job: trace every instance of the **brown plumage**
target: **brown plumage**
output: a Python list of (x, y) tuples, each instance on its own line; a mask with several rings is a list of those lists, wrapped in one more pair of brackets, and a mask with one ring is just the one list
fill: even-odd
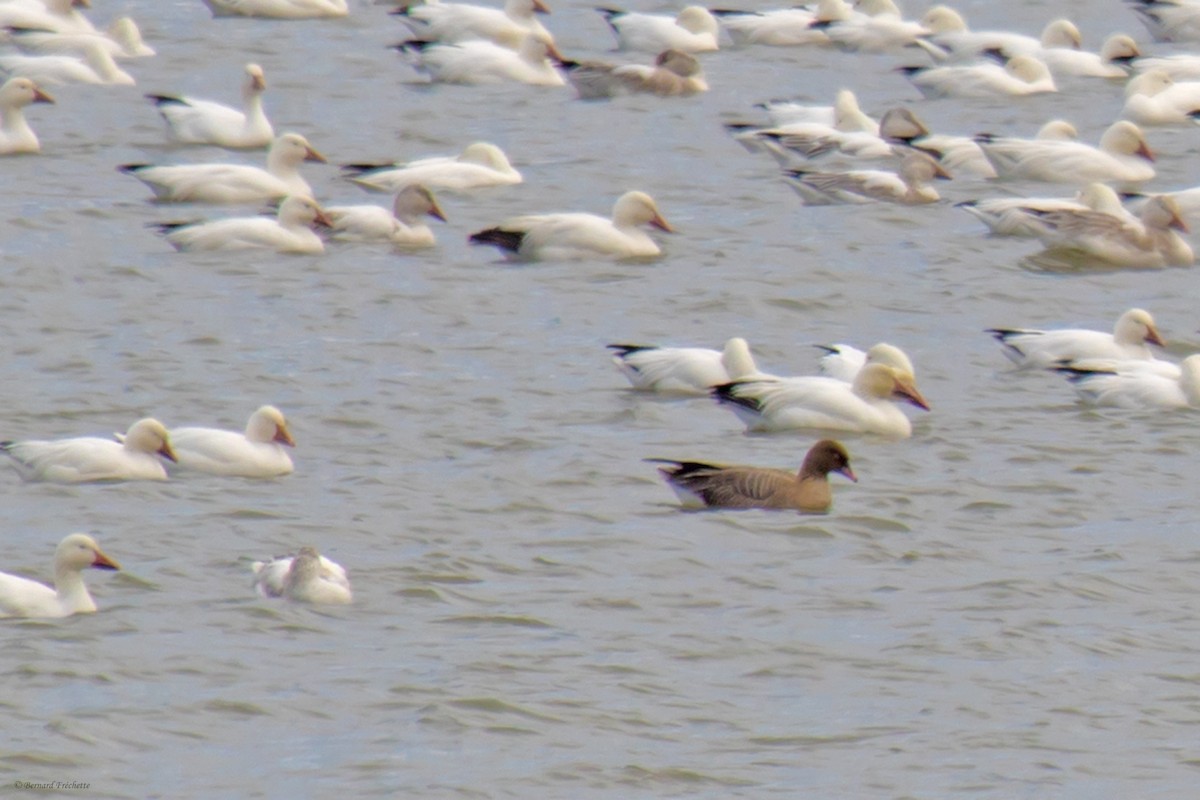
[(832, 494), (828, 479), (829, 472), (837, 472), (856, 482), (856, 478), (850, 466), (848, 453), (840, 443), (833, 440), (820, 440), (809, 450), (798, 473), (781, 469), (746, 466), (727, 466), (696, 462), (661, 459), (645, 459), (649, 461), (675, 465), (658, 469), (685, 505), (730, 508), (790, 509), (813, 513), (826, 513), (832, 505)]

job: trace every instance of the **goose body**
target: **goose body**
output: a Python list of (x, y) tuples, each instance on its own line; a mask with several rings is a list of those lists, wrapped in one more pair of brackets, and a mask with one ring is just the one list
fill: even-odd
[(515, 49), (484, 40), (472, 40), (449, 43), (434, 43), (419, 41), (408, 41), (397, 48), (414, 55), (416, 68), (427, 73), (433, 82), (474, 85), (483, 85), (513, 82), (542, 86), (563, 86), (565, 79), (550, 59), (561, 60), (561, 56), (550, 41), (529, 33)]
[(324, 252), (324, 244), (320, 236), (313, 230), (315, 226), (331, 227), (331, 223), (317, 203), (310, 197), (303, 195), (287, 195), (274, 218), (260, 216), (227, 218), (196, 222), (166, 223), (157, 226), (170, 244), (180, 251), (212, 251), (267, 250), (291, 254), (318, 254)]
[(404, 187), (396, 196), (391, 209), (371, 205), (329, 206), (324, 209), (335, 238), (350, 241), (386, 241), (397, 247), (412, 248), (432, 247), (436, 243), (434, 234), (423, 218), (428, 216), (445, 221), (445, 216), (431, 192), (420, 184)]
[(340, 565), (321, 555), (313, 547), (302, 547), (295, 556), (279, 557), (267, 562), (254, 562), (251, 567), (255, 575), (255, 588), (261, 596), (268, 598), (282, 598), (290, 601), (317, 604), (350, 604), (353, 599), (350, 583), (345, 569)]
[(0, 442), (0, 449), (10, 457), (17, 472), (25, 481), (45, 481), (63, 483), (140, 480), (166, 480), (168, 476), (160, 457), (175, 461), (168, 431), (158, 420), (147, 418), (133, 424), (119, 442), (112, 438), (82, 437), (54, 440), (31, 440)]
[(1137, 360), (1154, 360), (1155, 355), (1148, 345), (1166, 346), (1150, 313), (1142, 309), (1134, 308), (1126, 311), (1118, 318), (1112, 333), (1082, 329), (1053, 329), (1049, 330), (1010, 328), (986, 329), (1001, 345), (1005, 356), (1019, 367), (1047, 368), (1063, 362), (1096, 359)]
[(909, 205), (936, 203), (941, 197), (928, 181), (935, 179), (947, 179), (951, 176), (933, 159), (923, 153), (911, 152), (902, 161), (899, 172), (879, 170), (853, 170), (845, 172), (821, 172), (799, 169), (785, 170), (784, 175), (788, 183), (801, 197), (806, 205), (823, 205), (853, 203), (886, 202)]
[(59, 618), (81, 613), (94, 613), (97, 608), (82, 578), (82, 570), (91, 567), (117, 571), (121, 567), (103, 552), (93, 538), (80, 532), (64, 537), (55, 550), (53, 587), (16, 575), (0, 572), (0, 617), (41, 618)]
[(276, 407), (270, 405), (259, 407), (251, 416), (243, 432), (203, 427), (178, 427), (171, 430), (171, 439), (179, 467), (211, 474), (252, 478), (269, 478), (290, 474), (294, 469), (292, 460), (286, 449), (296, 446), (283, 414)]
[(301, 19), (334, 18), (347, 16), (349, 12), (348, 0), (202, 0), (210, 10), (214, 17), (237, 16), (296, 20)]
[(422, 185), (431, 190), (462, 193), (497, 186), (520, 184), (524, 178), (511, 164), (505, 153), (496, 145), (485, 142), (477, 142), (470, 145), (458, 156), (435, 156), (400, 164), (354, 165), (344, 167), (349, 180), (369, 190), (397, 194), (412, 185)]
[(0, 71), (14, 77), (26, 77), (40, 84), (53, 85), (74, 83), (108, 85), (135, 85), (135, 79), (118, 65), (108, 50), (98, 43), (93, 42), (86, 44), (80, 57), (68, 55), (30, 55), (14, 54), (0, 55)]
[(181, 143), (214, 145), (229, 148), (256, 148), (269, 146), (275, 138), (274, 130), (263, 109), (262, 96), (267, 86), (262, 68), (252, 63), (245, 66), (246, 77), (242, 90), (243, 106), (240, 110), (212, 101), (177, 95), (147, 95), (166, 122), (170, 138)]
[(616, 36), (621, 49), (658, 53), (670, 49), (691, 53), (714, 51), (719, 47), (719, 22), (706, 8), (698, 6), (687, 6), (674, 16), (623, 11), (614, 9), (597, 9), (604, 17)]
[(1102, 368), (1088, 368), (1073, 364), (1057, 367), (1058, 371), (1066, 375), (1082, 400), (1091, 405), (1113, 407), (1144, 411), (1153, 411), (1186, 408), (1200, 408), (1200, 355), (1190, 355), (1170, 370), (1150, 367), (1160, 362), (1117, 362)]
[(662, 347), (645, 345), (611, 344), (607, 347), (613, 351), (612, 361), (637, 390), (670, 394), (706, 394), (716, 385), (760, 376), (746, 340), (735, 336), (725, 343), (723, 350), (689, 347)]
[(517, 47), (526, 34), (533, 33), (553, 42), (551, 34), (537, 18), (536, 14), (549, 14), (551, 9), (541, 0), (508, 0), (502, 9), (465, 3), (435, 1), (418, 3), (403, 7), (394, 12), (402, 17), (420, 38), (441, 43), (453, 43), (481, 39), (512, 48)]
[(1079, 185), (1095, 182), (1140, 183), (1151, 179), (1155, 176), (1154, 157), (1140, 128), (1130, 121), (1121, 120), (1109, 127), (1102, 136), (1098, 146), (1092, 146), (1082, 142), (983, 136), (975, 139), (1000, 178), (1030, 179)]

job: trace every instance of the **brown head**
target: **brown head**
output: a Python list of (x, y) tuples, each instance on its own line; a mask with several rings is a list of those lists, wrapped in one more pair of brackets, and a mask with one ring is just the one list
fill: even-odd
[(857, 482), (857, 478), (851, 468), (849, 456), (844, 446), (835, 440), (826, 439), (818, 442), (811, 447), (806, 456), (800, 471), (801, 477), (818, 475), (823, 477), (832, 472), (840, 473), (852, 481)]

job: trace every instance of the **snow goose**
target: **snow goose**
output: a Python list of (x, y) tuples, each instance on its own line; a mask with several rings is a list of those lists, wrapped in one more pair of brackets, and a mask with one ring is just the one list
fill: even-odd
[(386, 241), (398, 247), (409, 248), (431, 247), (436, 243), (434, 233), (423, 220), (426, 215), (446, 222), (445, 216), (432, 193), (423, 185), (409, 185), (396, 194), (391, 210), (372, 205), (327, 206), (324, 210), (331, 223), (334, 238), (349, 241)]
[[(996, 178), (997, 173), (974, 137), (930, 133), (921, 121), (908, 108), (900, 107), (888, 112), (881, 121), (881, 138), (887, 141), (898, 141), (935, 157), (944, 168), (954, 174), (963, 173), (985, 178)], [(1057, 119), (1046, 122), (1035, 135), (1035, 139), (1044, 140), (1072, 141), (1078, 138), (1077, 128), (1069, 122)]]
[(502, 9), (463, 3), (435, 2), (413, 3), (391, 13), (401, 16), (419, 38), (442, 43), (452, 43), (480, 39), (515, 48), (528, 33), (537, 34), (546, 41), (553, 42), (553, 37), (537, 18), (535, 14), (549, 14), (551, 9), (541, 0), (508, 0)]
[(1131, 37), (1125, 34), (1114, 34), (1105, 40), (1098, 54), (1068, 47), (1045, 47), (1037, 53), (1055, 75), (1123, 79), (1128, 76), (1131, 63), (1141, 55), (1138, 45)]
[(721, 351), (704, 348), (686, 347), (662, 347), (649, 345), (609, 344), (608, 348), (614, 351), (612, 361), (630, 382), (634, 389), (656, 393), (703, 395), (717, 385), (761, 376), (745, 339), (734, 336), (728, 340)]
[(921, 23), (902, 19), (899, 9), (891, 0), (876, 0), (872, 3), (859, 3), (863, 11), (846, 14), (838, 10), (831, 16), (818, 10), (818, 20), (813, 27), (823, 31), (831, 43), (846, 51), (876, 53), (894, 51), (902, 48), (916, 45), (920, 37), (929, 33), (929, 29)]
[(262, 68), (258, 64), (248, 63), (244, 69), (246, 76), (242, 86), (243, 109), (239, 111), (219, 103), (185, 96), (150, 94), (145, 96), (153, 102), (166, 123), (170, 138), (179, 142), (191, 144), (206, 144), (229, 148), (256, 148), (269, 146), (275, 137), (273, 127), (265, 115), (262, 98), (267, 86)]
[(691, 53), (714, 51), (718, 49), (719, 25), (715, 17), (706, 9), (700, 6), (686, 6), (675, 16), (630, 12), (607, 8), (597, 9), (604, 17), (616, 36), (621, 49), (636, 50), (651, 53), (658, 53), (670, 49)]
[(1179, 365), (1164, 365), (1170, 369), (1163, 369), (1156, 363), (1125, 361), (1112, 362), (1104, 368), (1088, 367), (1081, 364), (1071, 363), (1054, 368), (1059, 372), (1065, 374), (1082, 400), (1091, 405), (1150, 411), (1184, 408), (1200, 408), (1200, 353), (1186, 357)]
[(1036, 238), (1049, 232), (1049, 224), (1042, 216), (1047, 212), (1070, 210), (1090, 210), (1105, 213), (1126, 221), (1136, 221), (1137, 217), (1126, 210), (1116, 192), (1105, 184), (1093, 183), (1084, 187), (1071, 198), (1004, 197), (964, 202), (955, 205), (983, 222), (994, 235)]
[(250, 249), (262, 249), (291, 254), (318, 254), (324, 252), (324, 244), (320, 236), (312, 229), (316, 226), (331, 227), (331, 223), (314, 199), (305, 195), (289, 195), (280, 203), (276, 218), (259, 216), (227, 218), (204, 221), (160, 223), (153, 224), (178, 251), (228, 251)]
[(673, 231), (649, 195), (639, 191), (629, 191), (617, 199), (610, 219), (587, 213), (555, 213), (515, 217), (501, 222), (498, 226), (474, 233), (468, 238), (471, 243), (497, 246), (509, 259), (528, 260), (567, 260), (597, 258), (626, 259), (640, 259), (657, 257), (662, 253), (659, 245), (639, 227), (648, 225), (669, 233)]
[(822, 123), (841, 130), (853, 130), (878, 131), (880, 123), (869, 116), (861, 109), (856, 95), (852, 90), (843, 88), (836, 92), (833, 106), (820, 106), (803, 104), (795, 101), (774, 100), (758, 104), (766, 113), (772, 126), (780, 126), (800, 122), (811, 122)]
[(1102, 136), (1098, 148), (1079, 142), (1041, 139), (1033, 140), (1010, 137), (996, 137), (985, 134), (975, 138), (1000, 178), (1018, 178), (1082, 185), (1094, 182), (1138, 183), (1153, 179), (1155, 172), (1153, 165), (1154, 157), (1140, 128), (1130, 121), (1121, 120), (1109, 127)]
[(523, 179), (519, 171), (513, 168), (505, 153), (496, 145), (485, 142), (477, 142), (467, 146), (459, 156), (435, 156), (404, 163), (344, 165), (345, 177), (368, 190), (396, 194), (409, 186), (420, 184), (434, 191), (463, 192), (496, 186), (519, 184)]
[(988, 52), (1003, 52), (1006, 56), (1025, 55), (1039, 56), (1049, 49), (1079, 50), (1082, 45), (1082, 36), (1077, 26), (1067, 19), (1056, 19), (1046, 24), (1039, 38), (1007, 31), (971, 31), (959, 12), (945, 6), (935, 6), (927, 11), (920, 21), (930, 32), (915, 42), (937, 61), (958, 61), (976, 58)]
[(93, 41), (85, 44), (81, 57), (66, 55), (28, 55), (12, 54), (0, 56), (0, 70), (12, 76), (27, 77), (41, 84), (65, 84), (74, 83), (112, 85), (135, 85), (135, 79), (119, 67), (111, 54), (102, 44)]
[(805, 7), (794, 7), (761, 11), (710, 10), (737, 47), (755, 44), (774, 46), (828, 45), (830, 41), (825, 31), (812, 25), (818, 18), (817, 13)]
[(926, 98), (953, 97), (1013, 97), (1056, 92), (1057, 88), (1047, 65), (1034, 56), (1019, 55), (1008, 59), (1004, 65), (987, 62), (961, 66), (907, 67), (898, 68)]
[(658, 470), (685, 507), (786, 509), (812, 513), (826, 513), (831, 509), (833, 497), (827, 475), (833, 471), (857, 483), (846, 448), (838, 442), (829, 439), (817, 442), (808, 451), (798, 473), (782, 469), (745, 466), (728, 466), (699, 462), (652, 458), (645, 461), (672, 465)]
[(17, 575), (0, 572), (0, 617), (59, 618), (81, 613), (92, 613), (98, 610), (82, 578), (82, 570), (91, 567), (109, 570), (120, 570), (119, 564), (104, 553), (93, 538), (83, 533), (73, 533), (64, 538), (56, 548), (54, 559), (54, 588)]
[(1148, 344), (1166, 346), (1150, 313), (1140, 308), (1126, 310), (1118, 319), (1112, 334), (1085, 329), (1052, 329), (1048, 330), (1012, 328), (986, 329), (1001, 345), (1004, 355), (1020, 368), (1042, 368), (1051, 367), (1061, 362), (1090, 359), (1151, 360), (1156, 359)]
[(1200, 80), (1200, 54), (1181, 54), (1160, 56), (1145, 56), (1138, 58), (1131, 63), (1136, 74), (1154, 70), (1163, 70), (1175, 81)]
[(214, 17), (229, 16), (239, 16), (275, 19), (306, 19), (346, 17), (349, 12), (347, 0), (202, 0), (210, 10)]
[(167, 480), (167, 472), (159, 456), (175, 461), (168, 431), (158, 420), (147, 418), (134, 423), (120, 439), (93, 437), (83, 437), (54, 440), (31, 440), (0, 442), (0, 449), (9, 455), (18, 474), (26, 481), (46, 481), (62, 483), (137, 480)]
[(33, 103), (54, 103), (54, 99), (28, 78), (10, 78), (0, 88), (0, 155), (7, 155), (40, 152), (39, 140), (25, 118), (23, 109)]
[(875, 147), (875, 156), (890, 155), (892, 151), (891, 145), (880, 140), (880, 124), (862, 111), (852, 91), (842, 90), (837, 94), (834, 106), (828, 108), (828, 119), (823, 112), (818, 117), (813, 107), (799, 107), (792, 103), (789, 110), (783, 111), (779, 103), (768, 109), (768, 113), (773, 119), (780, 116), (784, 120), (766, 128), (737, 123), (725, 125), (728, 131), (751, 153), (765, 148), (783, 167), (792, 161), (789, 151), (807, 158), (835, 150), (857, 154)]
[(268, 151), (266, 169), (246, 165), (222, 164), (152, 165), (146, 164), (126, 164), (117, 169), (140, 180), (152, 190), (159, 201), (231, 204), (263, 202), (282, 198), (290, 194), (311, 195), (311, 188), (297, 169), (303, 161), (325, 162), (326, 158), (313, 149), (304, 137), (296, 133), (285, 133), (275, 139)]
[(852, 383), (825, 376), (809, 376), (779, 379), (736, 381), (715, 387), (711, 394), (719, 403), (729, 406), (745, 424), (747, 431), (766, 432), (811, 428), (875, 434), (904, 439), (911, 435), (911, 423), (893, 400), (904, 400), (926, 411), (930, 408), (912, 381), (885, 364), (874, 363), (863, 366)]
[(801, 197), (805, 205), (824, 205), (853, 203), (886, 202), (908, 205), (933, 203), (941, 198), (928, 181), (935, 179), (950, 179), (950, 175), (938, 162), (926, 154), (913, 151), (904, 156), (898, 172), (878, 170), (854, 170), (846, 172), (820, 172), (796, 169), (783, 171), (786, 181)]
[(1136, 14), (1156, 41), (1165, 42), (1191, 42), (1200, 41), (1200, 4), (1178, 0), (1136, 0), (1130, 9)]
[(211, 474), (252, 478), (270, 478), (293, 473), (293, 462), (283, 446), (294, 447), (295, 443), (282, 412), (274, 406), (264, 405), (251, 414), (244, 432), (231, 431), (204, 427), (178, 427), (169, 431), (179, 467)]
[(268, 598), (281, 598), (297, 602), (320, 604), (348, 604), (352, 602), (352, 592), (346, 571), (342, 566), (321, 555), (313, 547), (301, 547), (296, 556), (279, 557), (267, 562), (255, 561), (251, 568), (255, 575), (255, 588), (261, 596)]
[(414, 40), (395, 45), (396, 49), (414, 56), (414, 68), (428, 74), (432, 82), (473, 85), (482, 85), (514, 82), (542, 86), (565, 86), (565, 80), (551, 59), (561, 60), (561, 55), (548, 39), (534, 34), (527, 34), (515, 50), (484, 40), (472, 40), (447, 44)]
[(78, 9), (91, 7), (90, 0), (45, 0), (41, 3), (28, 3), (14, 2), (0, 3), (0, 28), (11, 27), (35, 29), (59, 33), (95, 33), (95, 27)]
[(904, 351), (891, 344), (881, 342), (874, 345), (865, 352), (849, 344), (817, 345), (825, 353), (820, 358), (818, 364), (822, 374), (851, 384), (867, 363), (880, 363), (891, 367), (900, 375), (910, 381), (915, 381), (915, 370), (910, 359)]
[(155, 50), (146, 45), (134, 20), (128, 16), (115, 19), (104, 32), (84, 32), (62, 33), (43, 29), (11, 27), (7, 29), (10, 41), (24, 52), (47, 55), (82, 55), (90, 43), (97, 43), (117, 59), (137, 58), (155, 55)]
[(1143, 72), (1129, 81), (1125, 90), (1126, 101), (1122, 111), (1122, 116), (1140, 125), (1190, 125), (1200, 111), (1200, 81), (1175, 82), (1165, 70), (1156, 70)]
[(614, 65), (602, 62), (585, 62), (563, 61), (560, 65), (581, 99), (599, 99), (631, 94), (644, 93), (665, 97), (674, 96), (689, 96), (708, 90), (699, 61), (693, 56), (676, 50), (667, 50), (657, 56), (653, 65), (633, 64)]
[(1168, 195), (1154, 195), (1139, 210), (1137, 220), (1131, 221), (1126, 218), (1091, 210), (1062, 210), (1034, 212), (1047, 227), (1039, 234), (1047, 253), (1083, 257), (1090, 261), (1121, 267), (1155, 268), (1169, 266), (1190, 266), (1196, 262), (1193, 250), (1177, 231), (1188, 232), (1177, 202)]

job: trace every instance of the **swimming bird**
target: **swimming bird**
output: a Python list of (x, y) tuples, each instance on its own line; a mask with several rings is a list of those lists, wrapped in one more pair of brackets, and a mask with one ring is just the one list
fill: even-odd
[(1056, 92), (1057, 87), (1046, 64), (1034, 56), (1020, 55), (1008, 59), (1003, 65), (987, 62), (959, 66), (903, 67), (898, 68), (926, 98), (955, 97), (1014, 97)]
[(857, 483), (846, 448), (837, 441), (826, 439), (816, 443), (808, 451), (798, 473), (782, 469), (746, 466), (728, 466), (701, 462), (651, 458), (645, 461), (672, 465), (658, 470), (686, 507), (787, 509), (811, 513), (828, 513), (834, 500), (828, 478), (830, 472), (838, 473)]
[(789, 8), (754, 11), (723, 9), (709, 9), (718, 20), (720, 25), (729, 35), (736, 46), (744, 46), (755, 44), (778, 46), (826, 45), (830, 43), (829, 37), (823, 29), (812, 26), (818, 19), (816, 12), (808, 7), (799, 6)]
[(473, 244), (495, 245), (510, 258), (524, 260), (565, 260), (599, 258), (627, 259), (652, 258), (661, 255), (661, 247), (640, 227), (647, 225), (666, 232), (673, 230), (660, 213), (653, 199), (644, 192), (630, 190), (617, 199), (610, 219), (587, 213), (557, 213), (530, 215), (510, 218), (491, 228), (474, 233), (468, 239)]
[(7, 27), (8, 39), (21, 50), (27, 53), (62, 55), (82, 55), (89, 44), (97, 43), (109, 52), (115, 59), (141, 58), (156, 55), (155, 50), (144, 42), (136, 22), (131, 17), (125, 16), (113, 20), (105, 31), (58, 32), (41, 28), (19, 27)]
[(43, 2), (12, 2), (0, 3), (0, 28), (13, 27), (36, 29), (60, 33), (95, 33), (95, 27), (78, 9), (91, 7), (91, 0), (43, 0)]
[(9, 78), (0, 88), (0, 155), (8, 155), (40, 152), (39, 140), (25, 118), (23, 109), (32, 103), (55, 103), (54, 99), (29, 78)]
[(80, 56), (66, 55), (32, 55), (14, 54), (0, 55), (0, 71), (14, 77), (27, 77), (40, 84), (52, 85), (73, 83), (107, 85), (135, 85), (135, 79), (118, 65), (108, 50), (98, 42), (89, 42), (84, 47)]
[(1091, 261), (1122, 267), (1155, 268), (1169, 266), (1190, 266), (1196, 261), (1192, 248), (1177, 232), (1189, 232), (1177, 202), (1169, 195), (1155, 195), (1142, 205), (1135, 220), (1098, 211), (1067, 209), (1033, 212), (1046, 227), (1038, 235), (1046, 247), (1046, 252), (1082, 256)]
[(1150, 180), (1155, 176), (1154, 156), (1140, 128), (1129, 120), (1120, 120), (1109, 127), (1103, 134), (1097, 147), (1074, 141), (998, 137), (985, 134), (976, 137), (976, 141), (1001, 178), (1019, 178), (1080, 185), (1096, 182), (1138, 183)]
[(159, 456), (176, 461), (167, 428), (155, 418), (145, 418), (134, 423), (119, 440), (98, 437), (82, 437), (54, 440), (28, 440), (0, 442), (0, 449), (11, 457), (14, 467), (23, 480), (68, 483), (138, 480), (167, 480), (168, 474)]
[(346, 17), (349, 12), (347, 0), (202, 0), (209, 8), (214, 17), (231, 16), (255, 17), (273, 19), (310, 19)]
[(61, 618), (80, 613), (93, 613), (98, 609), (82, 578), (82, 570), (91, 567), (109, 570), (120, 570), (119, 564), (104, 553), (93, 538), (83, 533), (74, 533), (65, 537), (56, 548), (54, 559), (54, 588), (18, 575), (0, 573), (0, 618)]
[(828, 376), (808, 376), (788, 378), (735, 381), (715, 387), (710, 394), (721, 404), (726, 405), (745, 423), (747, 432), (767, 432), (812, 428), (874, 434), (895, 438), (908, 438), (911, 434), (911, 423), (894, 401), (902, 400), (925, 410), (930, 408), (912, 380), (886, 364), (874, 363), (862, 367), (851, 384)]
[(516, 82), (540, 86), (562, 86), (566, 83), (555, 63), (563, 59), (551, 40), (533, 33), (526, 34), (515, 49), (484, 40), (475, 40), (447, 43), (412, 40), (397, 44), (394, 48), (413, 56), (415, 68), (428, 74), (434, 83), (482, 85)]
[(1091, 183), (1079, 190), (1074, 196), (1069, 198), (1023, 197), (1002, 197), (963, 202), (955, 205), (985, 223), (991, 234), (999, 236), (1015, 236), (1036, 238), (1050, 233), (1050, 223), (1045, 216), (1047, 212), (1070, 210), (1076, 211), (1087, 210), (1101, 212), (1127, 222), (1136, 222), (1138, 218), (1124, 208), (1120, 198), (1112, 188), (1103, 183)]
[(178, 251), (228, 251), (252, 249), (261, 249), (290, 254), (318, 254), (324, 252), (324, 244), (321, 238), (313, 229), (318, 226), (331, 229), (332, 223), (314, 199), (305, 195), (289, 195), (281, 202), (274, 218), (259, 216), (226, 218), (202, 221), (158, 223), (153, 224)]
[(170, 138), (179, 142), (193, 144), (207, 144), (230, 148), (256, 148), (269, 146), (275, 138), (274, 130), (263, 109), (263, 94), (267, 87), (263, 70), (258, 64), (248, 63), (245, 67), (245, 79), (242, 86), (242, 111), (216, 102), (180, 95), (146, 94), (166, 122)]
[(278, 557), (268, 562), (255, 561), (251, 568), (255, 575), (255, 588), (261, 596), (268, 598), (281, 598), (297, 602), (317, 604), (350, 604), (353, 599), (347, 572), (342, 566), (319, 554), (314, 547), (301, 547), (295, 556)]
[(867, 363), (881, 363), (891, 367), (900, 375), (910, 381), (915, 381), (915, 370), (911, 361), (906, 353), (898, 347), (885, 342), (880, 342), (863, 351), (849, 344), (817, 345), (824, 353), (818, 360), (818, 365), (822, 374), (851, 384)]
[(326, 162), (325, 157), (315, 150), (304, 137), (296, 133), (285, 133), (275, 139), (268, 151), (266, 169), (241, 164), (192, 164), (170, 165), (129, 164), (118, 167), (119, 171), (131, 175), (146, 184), (155, 194), (155, 200), (174, 202), (195, 202), (225, 204), (254, 203), (280, 199), (290, 194), (311, 195), (311, 188), (297, 168), (304, 161)]
[(432, 193), (425, 187), (418, 184), (405, 187), (395, 196), (391, 210), (373, 205), (327, 206), (324, 210), (333, 231), (333, 238), (350, 241), (386, 241), (397, 247), (412, 248), (432, 247), (436, 243), (434, 234), (423, 218), (427, 216), (446, 221), (446, 217)]
[(1126, 85), (1125, 94), (1126, 99), (1121, 116), (1142, 125), (1192, 125), (1200, 111), (1200, 81), (1176, 81), (1164, 70), (1156, 69), (1143, 72), (1130, 80)]
[(715, 386), (733, 381), (761, 376), (745, 339), (733, 336), (725, 344), (723, 350), (691, 347), (663, 347), (651, 345), (609, 344), (608, 348), (613, 351), (612, 361), (630, 382), (634, 389), (659, 393), (704, 395)]
[(934, 179), (950, 179), (951, 175), (934, 159), (924, 153), (913, 151), (904, 156), (898, 172), (879, 170), (853, 170), (845, 172), (822, 172), (800, 169), (785, 170), (783, 174), (788, 184), (799, 194), (806, 205), (823, 205), (853, 203), (886, 202), (908, 205), (933, 203), (940, 199), (940, 195), (928, 182)]
[(550, 14), (550, 9), (543, 0), (507, 0), (502, 9), (465, 3), (443, 2), (415, 2), (397, 9), (391, 13), (400, 16), (420, 39), (444, 44), (480, 39), (516, 49), (526, 34), (534, 33), (547, 41), (553, 42), (553, 36), (537, 18), (537, 14)]
[(1189, 356), (1169, 370), (1160, 368), (1161, 362), (1127, 361), (1115, 362), (1103, 367), (1089, 367), (1079, 363), (1071, 362), (1055, 367), (1055, 371), (1065, 374), (1082, 400), (1090, 405), (1115, 407), (1135, 410), (1152, 411), (1185, 408), (1200, 408), (1200, 353)]
[(179, 468), (219, 475), (253, 478), (268, 478), (291, 474), (294, 468), (292, 460), (285, 448), (295, 447), (295, 442), (282, 412), (274, 406), (264, 405), (253, 412), (243, 432), (203, 427), (176, 427), (169, 432)]
[(596, 99), (643, 93), (664, 97), (692, 95), (709, 90), (699, 62), (693, 55), (675, 50), (665, 50), (657, 56), (653, 65), (633, 64), (614, 64), (592, 61), (583, 62), (565, 61), (559, 64), (581, 99)]
[(407, 187), (420, 184), (434, 191), (462, 193), (497, 186), (520, 184), (523, 179), (521, 173), (513, 167), (505, 153), (496, 145), (485, 142), (476, 142), (469, 145), (458, 156), (434, 156), (403, 163), (343, 165), (344, 177), (368, 190), (397, 194)]
[(700, 6), (686, 6), (675, 16), (624, 11), (610, 8), (597, 8), (616, 35), (620, 49), (636, 50), (652, 53), (658, 53), (670, 49), (691, 53), (714, 51), (718, 49), (719, 25), (715, 17), (706, 9)]
[(1063, 362), (1091, 359), (1152, 360), (1156, 358), (1148, 343), (1163, 347), (1165, 343), (1150, 313), (1140, 308), (1126, 310), (1118, 319), (1112, 333), (1082, 329), (1052, 329), (1048, 330), (1013, 328), (985, 329), (1001, 344), (1004, 355), (1020, 368), (1047, 368)]

